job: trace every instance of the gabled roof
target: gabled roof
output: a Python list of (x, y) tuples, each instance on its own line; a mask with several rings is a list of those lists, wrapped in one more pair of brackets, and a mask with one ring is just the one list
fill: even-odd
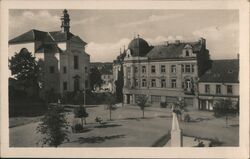
[(30, 42), (39, 41), (44, 41), (46, 37), (49, 39), (47, 36), (48, 36), (46, 32), (41, 31), (33, 29), (20, 35), (10, 40), (9, 39), (9, 44), (22, 43)]
[(237, 59), (230, 59), (226, 60), (213, 60), (211, 69), (208, 70), (200, 77), (199, 82), (209, 82), (228, 83), (238, 83), (239, 81), (239, 60)]
[(49, 32), (49, 33), (52, 37), (55, 42), (63, 42), (68, 40), (75, 35), (70, 32), (66, 33), (68, 32), (54, 31), (53, 32)]
[(187, 44), (191, 46), (193, 50), (193, 52), (197, 52), (200, 51), (201, 47), (201, 46), (200, 42), (184, 43), (178, 42), (180, 43), (170, 43), (165, 45), (161, 45), (155, 46), (148, 52), (147, 57), (150, 59), (160, 59), (165, 58), (163, 59), (179, 58), (181, 57), (183, 49), (187, 46)]
[(77, 39), (83, 43), (83, 45), (86, 45), (87, 43), (83, 41), (80, 37), (76, 36), (70, 32), (52, 31), (54, 32), (46, 32), (38, 30), (33, 29), (20, 35), (10, 40), (9, 39), (9, 44), (25, 43), (30, 42), (40, 41), (44, 43), (45, 43), (64, 42), (72, 38), (76, 38)]
[(62, 53), (63, 51), (55, 44), (43, 44), (39, 46), (35, 51), (37, 53)]

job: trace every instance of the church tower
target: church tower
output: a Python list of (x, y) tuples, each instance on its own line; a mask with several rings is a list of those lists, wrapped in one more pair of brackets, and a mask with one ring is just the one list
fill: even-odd
[(63, 14), (61, 17), (61, 23), (62, 21), (61, 26), (61, 31), (63, 32), (67, 32), (65, 33), (69, 32), (70, 28), (70, 20), (68, 12), (66, 9), (64, 9)]

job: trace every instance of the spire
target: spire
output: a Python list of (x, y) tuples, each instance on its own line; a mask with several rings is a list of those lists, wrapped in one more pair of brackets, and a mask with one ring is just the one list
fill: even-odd
[(70, 30), (70, 20), (68, 12), (66, 9), (64, 9), (63, 14), (61, 17), (61, 31), (64, 32), (69, 32)]
[(120, 56), (121, 54), (122, 52), (120, 47), (120, 49)]

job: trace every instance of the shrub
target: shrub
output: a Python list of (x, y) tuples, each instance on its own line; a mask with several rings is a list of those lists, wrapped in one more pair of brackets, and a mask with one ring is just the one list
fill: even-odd
[(40, 142), (42, 142), (42, 146), (45, 145), (52, 146), (56, 147), (63, 143), (66, 139), (67, 140), (69, 141), (68, 136), (68, 130), (67, 132), (68, 127), (68, 123), (66, 119), (63, 107), (59, 106), (61, 105), (56, 105), (54, 106), (50, 105), (48, 110), (47, 112), (42, 119), (42, 121), (37, 128), (37, 132), (38, 132), (44, 135), (44, 136)]

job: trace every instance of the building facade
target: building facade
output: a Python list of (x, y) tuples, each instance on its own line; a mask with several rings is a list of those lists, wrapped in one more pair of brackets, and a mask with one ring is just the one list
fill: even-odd
[(224, 99), (231, 100), (234, 106), (235, 105), (239, 102), (239, 59), (232, 59), (230, 60), (213, 60), (211, 69), (208, 70), (200, 77), (198, 85), (199, 90), (198, 88), (199, 109), (202, 110), (213, 110), (213, 108), (217, 102), (221, 99)]
[(57, 93), (70, 92), (89, 88), (89, 77), (90, 61), (90, 57), (85, 51), (85, 46), (88, 44), (79, 37), (70, 32), (70, 18), (68, 13), (66, 9), (65, 9), (61, 18), (61, 31), (46, 32), (33, 29), (14, 38), (9, 41), (9, 58), (11, 58), (14, 54), (22, 49), (27, 49), (41, 64), (43, 72), (42, 79), (43, 81), (41, 87), (44, 92), (51, 91)]
[(123, 64), (124, 80), (124, 86), (123, 90), (124, 98), (124, 103), (131, 104), (135, 104), (138, 95), (143, 94), (148, 96), (148, 101), (154, 105), (158, 105), (163, 102), (168, 104), (176, 101), (180, 98), (184, 98), (186, 104), (198, 108), (197, 91), (198, 76), (204, 72), (206, 68), (200, 64), (204, 63), (209, 64), (209, 53), (206, 47), (206, 41), (202, 37), (199, 41), (191, 42), (186, 42), (176, 41), (171, 43), (167, 41), (165, 44), (156, 46), (151, 46), (142, 38), (139, 37), (132, 40), (128, 46)]

